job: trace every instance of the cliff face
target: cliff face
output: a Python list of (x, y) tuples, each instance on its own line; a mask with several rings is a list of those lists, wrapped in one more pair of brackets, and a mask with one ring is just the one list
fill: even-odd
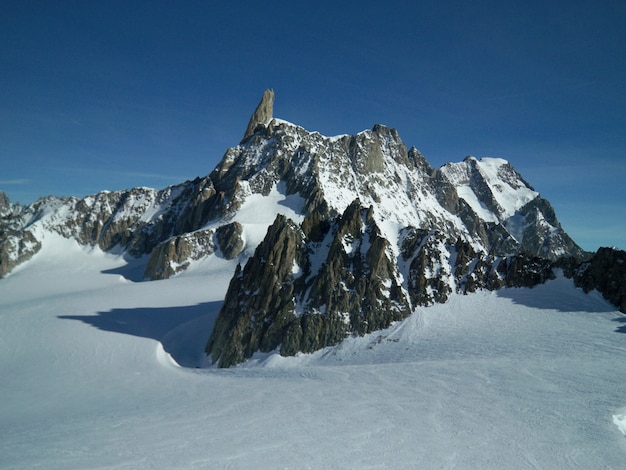
[(610, 248), (600, 248), (588, 261), (581, 264), (575, 271), (573, 276), (577, 286), (582, 288), (585, 292), (589, 292), (594, 289), (599, 291), (607, 300), (618, 307), (621, 312), (626, 314), (626, 252)]
[(254, 254), (242, 269), (238, 268), (227, 292), (224, 304), (206, 347), (206, 353), (221, 367), (228, 367), (244, 361), (257, 351), (267, 352), (279, 349), (281, 355), (293, 355), (299, 352), (310, 352), (339, 343), (349, 334), (361, 335), (389, 327), (393, 322), (404, 319), (417, 307), (445, 301), (452, 292), (468, 293), (480, 289), (497, 289), (503, 287), (531, 287), (554, 277), (552, 262), (542, 258), (520, 255), (501, 257), (475, 252), (470, 244), (459, 239), (452, 241), (439, 232), (407, 227), (400, 235), (402, 250), (396, 253), (391, 243), (381, 235), (373, 207), (364, 208), (358, 198), (348, 206), (342, 215), (326, 220), (316, 214), (297, 224), (279, 215)]

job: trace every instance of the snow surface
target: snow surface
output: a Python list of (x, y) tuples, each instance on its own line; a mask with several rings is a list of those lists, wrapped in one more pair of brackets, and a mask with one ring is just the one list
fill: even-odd
[[(245, 244), (243, 252), (245, 257), (252, 256), (257, 246), (261, 243), (265, 236), (268, 228), (275, 220), (277, 215), (281, 214), (299, 224), (305, 218), (301, 213), (304, 202), (302, 198), (297, 194), (286, 195), (285, 183), (281, 182), (272, 187), (267, 196), (249, 191), (246, 195), (243, 203), (230, 221), (239, 222), (243, 228), (242, 238)], [(216, 228), (224, 223), (223, 219), (208, 223), (205, 229)], [(239, 181), (240, 186), (248, 185), (246, 181)]]
[(585, 295), (564, 277), (532, 289), (513, 289), (452, 297), (448, 303), (420, 310), (385, 331), (350, 339), (336, 347), (292, 358), (260, 353), (247, 363), (234, 369), (194, 368), (204, 362), (202, 351), (231, 275), (223, 266), (204, 265), (169, 280), (134, 283), (126, 276), (135, 268), (119, 257), (81, 248), (74, 242), (57, 237), (49, 239), (42, 251), (0, 282), (0, 468), (127, 469), (186, 468), (463, 468), (620, 469), (626, 467), (626, 340), (623, 317), (597, 294)]

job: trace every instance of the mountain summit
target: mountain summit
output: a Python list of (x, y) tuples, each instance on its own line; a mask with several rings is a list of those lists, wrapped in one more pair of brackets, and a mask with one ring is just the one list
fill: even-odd
[[(411, 314), (417, 306), (446, 301), (450, 293), (514, 286), (532, 286), (553, 276), (554, 262), (573, 269), (589, 256), (563, 231), (550, 204), (504, 159), (472, 157), (434, 169), (416, 148), (407, 148), (395, 129), (380, 125), (354, 135), (324, 136), (273, 116), (274, 91), (266, 90), (250, 121), (240, 145), (228, 149), (215, 169), (207, 176), (159, 190), (143, 188), (101, 193), (81, 199), (46, 197), (27, 207), (12, 204), (0, 193), (0, 278), (41, 250), (53, 235), (72, 238), (82, 245), (121, 252), (136, 259), (145, 256), (144, 279), (166, 279), (200, 263), (226, 263), (234, 274), (221, 311), (205, 350), (222, 367), (244, 361), (257, 351), (279, 350), (283, 355), (312, 351), (341, 341), (348, 334), (363, 334), (380, 329)], [(588, 288), (594, 283), (579, 273)]]
[(250, 119), (245, 133), (242, 142), (252, 135), (253, 135), (258, 125), (266, 125), (273, 118), (273, 113), (274, 93), (272, 89), (266, 89), (260, 102)]

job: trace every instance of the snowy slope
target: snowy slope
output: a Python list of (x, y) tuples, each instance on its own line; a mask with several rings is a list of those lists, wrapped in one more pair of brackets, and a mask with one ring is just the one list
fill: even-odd
[(202, 359), (202, 349), (228, 283), (231, 272), (206, 263), (163, 282), (135, 283), (124, 278), (136, 267), (120, 258), (59, 237), (48, 239), (43, 250), (0, 283), (0, 397), (0, 468), (133, 468), (415, 468), (623, 469), (626, 455), (624, 434), (626, 355), (623, 317), (597, 294), (585, 295), (564, 277), (532, 289), (509, 289), (452, 297), (447, 303), (424, 308), (387, 330), (348, 341), (310, 355), (285, 358), (276, 354), (258, 355), (243, 366), (227, 370), (194, 368)]

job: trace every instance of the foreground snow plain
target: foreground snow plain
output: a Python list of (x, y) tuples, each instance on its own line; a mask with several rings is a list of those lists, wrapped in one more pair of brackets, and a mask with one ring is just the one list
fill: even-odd
[(0, 283), (0, 468), (104, 468), (127, 469), (182, 468), (479, 468), (484, 469), (521, 468), (626, 468), (626, 326), (624, 317), (596, 293), (585, 295), (564, 277), (532, 289), (514, 289), (452, 297), (448, 303), (418, 310), (413, 316), (389, 329), (309, 355), (286, 359), (274, 354), (257, 355), (245, 365), (225, 371), (207, 367), (202, 350), (228, 284), (232, 265), (220, 262), (190, 270), (167, 281), (133, 282), (138, 273), (121, 258), (81, 247), (59, 238)]

